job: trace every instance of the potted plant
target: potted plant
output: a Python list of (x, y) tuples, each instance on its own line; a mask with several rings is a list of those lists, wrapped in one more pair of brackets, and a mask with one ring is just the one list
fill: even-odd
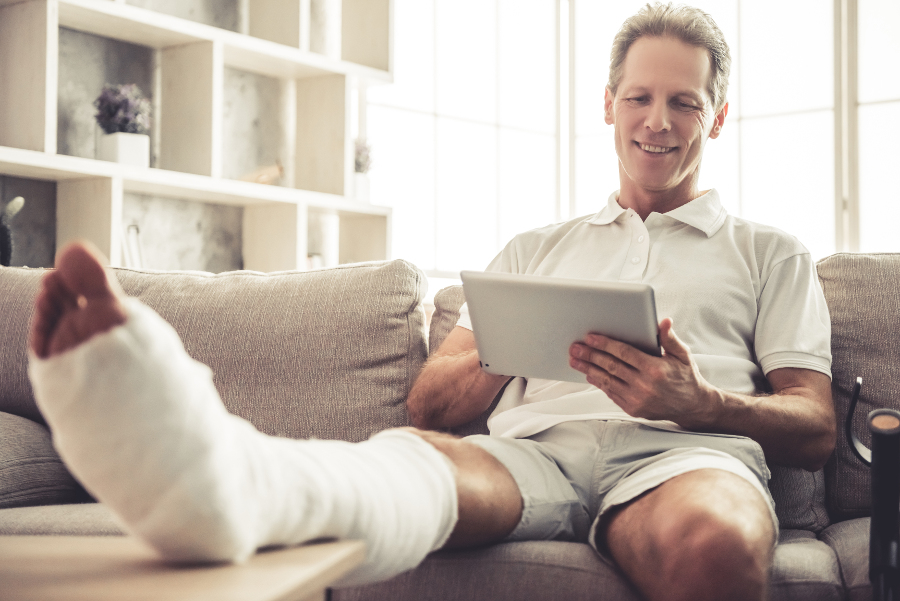
[(369, 199), (369, 182), (367, 174), (370, 169), (372, 164), (371, 153), (371, 148), (364, 138), (359, 138), (355, 141), (354, 190), (354, 195), (357, 200), (367, 202)]
[(99, 159), (149, 168), (149, 158), (150, 150), (149, 137), (151, 104), (136, 84), (114, 85), (106, 84), (93, 105), (99, 110), (95, 116), (98, 124), (105, 133), (98, 142), (97, 155)]

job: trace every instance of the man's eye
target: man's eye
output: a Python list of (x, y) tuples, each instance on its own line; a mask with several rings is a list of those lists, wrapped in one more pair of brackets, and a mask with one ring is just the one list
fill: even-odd
[(679, 109), (687, 111), (690, 111), (699, 110), (699, 107), (689, 103), (679, 102), (675, 104)]
[(629, 102), (640, 103), (646, 102), (648, 97), (644, 96), (639, 96), (641, 97), (633, 97), (628, 99)]

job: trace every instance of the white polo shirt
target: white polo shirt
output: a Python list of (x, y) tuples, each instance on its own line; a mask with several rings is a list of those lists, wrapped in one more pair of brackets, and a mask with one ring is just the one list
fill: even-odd
[[(487, 270), (572, 278), (645, 282), (654, 286), (659, 319), (671, 316), (676, 333), (689, 346), (703, 377), (718, 388), (748, 394), (771, 391), (764, 374), (783, 367), (811, 369), (831, 376), (830, 319), (811, 255), (797, 239), (775, 228), (727, 215), (714, 189), (700, 197), (666, 214), (651, 213), (644, 222), (633, 210), (619, 207), (616, 191), (598, 214), (525, 232), (515, 237), (488, 266)], [(594, 385), (534, 379), (514, 378), (487, 423), (492, 435), (525, 438), (562, 422), (595, 419), (614, 419), (636, 421), (667, 430), (682, 430), (676, 423), (630, 417)], [(467, 307), (463, 305), (457, 325), (472, 329)]]

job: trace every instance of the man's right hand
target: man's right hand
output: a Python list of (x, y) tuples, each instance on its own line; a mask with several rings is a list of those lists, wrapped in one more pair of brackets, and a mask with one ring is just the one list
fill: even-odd
[(406, 405), (413, 425), (422, 429), (434, 429), (462, 425), (476, 418), (489, 408), (492, 401), (510, 378), (486, 373), (481, 368), (474, 337), (470, 330), (457, 326), (450, 333), (441, 345), (427, 361), (411, 390)]

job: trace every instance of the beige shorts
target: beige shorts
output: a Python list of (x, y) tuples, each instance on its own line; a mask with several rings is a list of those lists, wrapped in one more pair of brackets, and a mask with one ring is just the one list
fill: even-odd
[(665, 431), (634, 422), (593, 420), (562, 423), (526, 439), (517, 439), (477, 435), (464, 438), (494, 455), (512, 474), (522, 494), (524, 505), (522, 520), (506, 540), (567, 540), (587, 542), (605, 559), (610, 560), (596, 544), (596, 531), (602, 515), (612, 507), (625, 503), (679, 475), (699, 469), (721, 469), (743, 477), (760, 492), (768, 506), (777, 533), (778, 526), (773, 500), (767, 486), (770, 475), (761, 447), (754, 440), (739, 436)]

